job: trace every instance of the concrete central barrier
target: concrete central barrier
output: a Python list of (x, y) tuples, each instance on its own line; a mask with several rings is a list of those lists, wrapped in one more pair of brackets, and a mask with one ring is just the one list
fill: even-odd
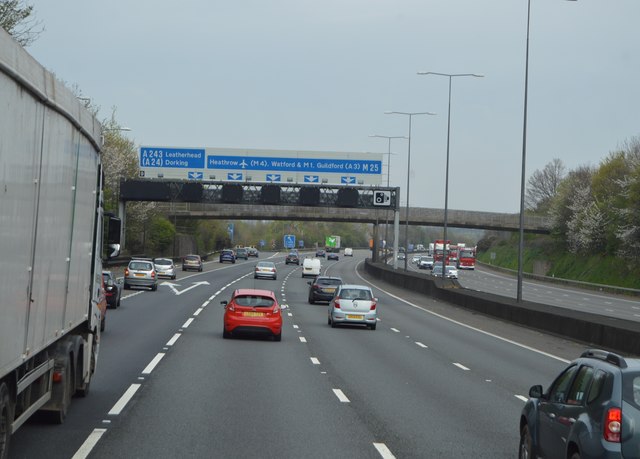
[(622, 320), (602, 315), (577, 311), (529, 301), (518, 302), (514, 299), (493, 294), (463, 289), (457, 281), (436, 279), (421, 273), (413, 273), (397, 270), (387, 265), (373, 262), (368, 258), (365, 263), (365, 271), (372, 276), (390, 283), (396, 286), (427, 295), (433, 298), (493, 317), (562, 337), (584, 342), (589, 345), (627, 354), (640, 355), (640, 322)]

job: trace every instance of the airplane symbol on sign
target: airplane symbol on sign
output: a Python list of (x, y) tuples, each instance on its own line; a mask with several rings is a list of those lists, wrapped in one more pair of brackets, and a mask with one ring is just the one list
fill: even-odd
[(227, 180), (237, 181), (242, 180), (243, 174), (241, 173), (228, 173), (227, 176)]
[(243, 169), (249, 164), (244, 161), (244, 158), (240, 164), (241, 165)]

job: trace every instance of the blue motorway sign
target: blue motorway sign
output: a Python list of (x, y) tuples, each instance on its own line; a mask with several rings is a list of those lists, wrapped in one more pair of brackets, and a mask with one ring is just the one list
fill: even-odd
[(284, 247), (290, 249), (295, 248), (295, 235), (284, 235), (283, 242)]
[(278, 182), (282, 181), (282, 175), (280, 174), (267, 174), (266, 176), (266, 180), (270, 182)]
[(147, 168), (177, 168), (200, 169), (204, 169), (205, 165), (205, 149), (173, 148), (159, 148), (141, 147), (140, 152), (140, 167)]
[(189, 172), (188, 173), (188, 178), (191, 179), (198, 180), (202, 180), (203, 178), (203, 173), (201, 172), (191, 171)]
[(372, 160), (338, 159), (300, 158), (248, 156), (227, 156), (207, 155), (207, 169), (217, 169), (230, 170), (234, 169), (260, 171), (302, 172), (329, 173), (381, 174), (382, 168), (382, 161)]
[(356, 177), (354, 176), (342, 176), (341, 179), (341, 183), (344, 184), (356, 184)]
[(241, 173), (228, 173), (227, 176), (227, 180), (234, 181), (242, 181), (243, 179), (243, 174)]
[(304, 182), (309, 183), (319, 183), (319, 176), (317, 175), (304, 175)]

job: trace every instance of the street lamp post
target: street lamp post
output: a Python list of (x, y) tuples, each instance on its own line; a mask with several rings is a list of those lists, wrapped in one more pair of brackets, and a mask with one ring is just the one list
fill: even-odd
[[(519, 229), (518, 264), (517, 283), (517, 293), (516, 298), (517, 302), (522, 302), (523, 270), (524, 246), (524, 211), (525, 191), (526, 169), (526, 150), (527, 128), (527, 120), (528, 84), (529, 62), (529, 47), (531, 0), (527, 0), (527, 7), (526, 44), (525, 67), (524, 98), (523, 131), (522, 150), (521, 173), (520, 202)], [(576, 0), (565, 0), (568, 1), (578, 1)]]
[(407, 179), (407, 188), (406, 213), (405, 236), (405, 254), (404, 267), (405, 271), (408, 271), (408, 260), (407, 256), (408, 244), (408, 237), (409, 215), (409, 198), (410, 176), (410, 169), (411, 135), (412, 117), (418, 115), (435, 115), (435, 113), (427, 112), (407, 112), (389, 111), (384, 114), (393, 114), (404, 115), (409, 117), (408, 146), (408, 156)]
[[(368, 137), (384, 138), (388, 139), (388, 151), (387, 156), (388, 154), (387, 169), (387, 188), (391, 187), (390, 186), (390, 166), (391, 146), (391, 139), (406, 139), (406, 136), (393, 136), (375, 135), (371, 135)], [(386, 262), (386, 257), (388, 249), (387, 250), (388, 244), (388, 223), (389, 225), (388, 216), (388, 211), (387, 213), (387, 217), (385, 225), (385, 264)]]
[(418, 75), (434, 75), (447, 77), (449, 81), (448, 92), (448, 107), (447, 130), (446, 164), (445, 173), (445, 192), (444, 215), (443, 228), (444, 226), (443, 237), (443, 257), (442, 278), (445, 279), (446, 275), (447, 245), (447, 234), (448, 212), (448, 192), (449, 170), (450, 133), (451, 105), (451, 97), (452, 79), (456, 77), (472, 77), (481, 78), (483, 75), (469, 73), (463, 74), (450, 74), (434, 72), (418, 72)]

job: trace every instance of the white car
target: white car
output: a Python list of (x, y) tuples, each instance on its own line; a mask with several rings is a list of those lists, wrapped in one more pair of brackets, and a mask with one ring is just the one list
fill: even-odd
[(413, 256), (411, 261), (413, 264), (417, 264), (420, 260), (421, 256), (418, 254), (414, 255)]
[(344, 250), (344, 254), (345, 258), (347, 256), (353, 257), (353, 249), (351, 248), (345, 248)]
[(431, 256), (421, 256), (419, 261), (418, 264), (418, 268), (421, 269), (433, 269), (434, 263), (434, 258)]

